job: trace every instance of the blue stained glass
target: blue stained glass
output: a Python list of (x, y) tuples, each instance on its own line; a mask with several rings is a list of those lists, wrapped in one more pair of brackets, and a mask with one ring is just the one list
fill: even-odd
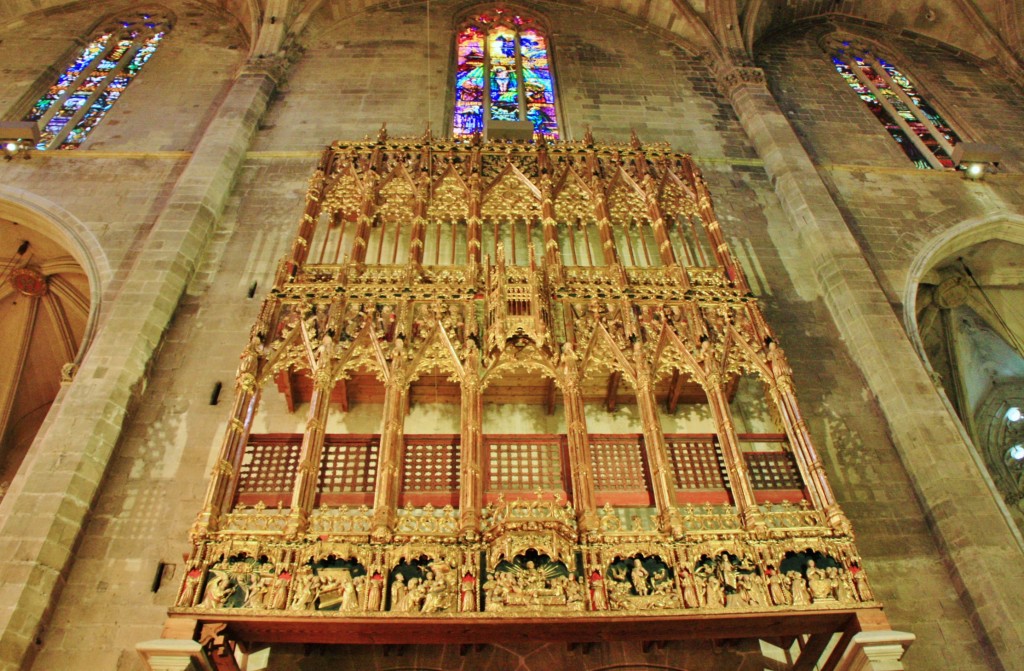
[(35, 104), (24, 120), (33, 121), (39, 120), (56, 101), (63, 97), (68, 88), (76, 81), (81, 72), (89, 66), (105, 49), (111, 35), (107, 33), (102, 35), (86, 46), (76, 60), (60, 75), (55, 83), (41, 99)]
[[(845, 61), (837, 56), (832, 59), (836, 70), (846, 82), (858, 95), (908, 157), (919, 169), (930, 169), (931, 165), (903, 130), (890, 115), (888, 111), (884, 108), (870, 88), (864, 85)], [(893, 103), (887, 94), (894, 95), (887, 87), (879, 87), (876, 79), (881, 79), (869, 67), (864, 65), (862, 59), (854, 58), (857, 65), (882, 95), (887, 95), (887, 101)], [(899, 107), (892, 105), (901, 114), (901, 107), (905, 110), (905, 104)], [(914, 118), (915, 123), (922, 125)], [(909, 124), (913, 130), (915, 125)]]
[(75, 149), (84, 141), (87, 135), (102, 119), (142, 67), (153, 55), (164, 33), (157, 33), (148, 39), (136, 52), (122, 73), (114, 76), (110, 81), (105, 90), (100, 94), (60, 145), (59, 149)]
[(454, 119), (454, 134), (459, 137), (483, 132), (484, 66), (484, 44), (482, 32), (477, 28), (471, 26), (460, 33), (458, 40), (458, 63), (456, 75), (456, 99)]
[(558, 135), (557, 121), (554, 103), (554, 90), (548, 62), (548, 51), (545, 38), (536, 31), (531, 29), (521, 32), (521, 53), (527, 109), (526, 117), (534, 124), (535, 132), (557, 139)]
[(490, 118), (495, 120), (519, 121), (519, 77), (516, 62), (516, 35), (510, 28), (499, 26), (491, 30), (488, 37), (489, 63)]
[[(43, 124), (37, 149), (47, 149), (73, 120), (74, 125), (58, 147), (64, 149), (75, 149), (82, 143), (91, 129), (101, 120), (141, 68), (152, 56), (165, 33), (154, 33), (139, 45), (140, 35), (137, 30), (123, 32), (116, 44), (110, 47), (112, 33), (104, 33), (84, 48), (82, 53), (60, 76), (25, 118), (36, 122), (49, 113), (53, 115)], [(127, 28), (132, 26), (132, 22), (122, 21), (122, 25)], [(128, 62), (124, 62), (128, 54), (133, 54)], [(81, 77), (91, 66), (93, 71)]]

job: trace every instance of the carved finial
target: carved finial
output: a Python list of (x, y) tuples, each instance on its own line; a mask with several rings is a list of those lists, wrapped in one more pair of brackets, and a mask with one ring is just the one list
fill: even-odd
[(383, 143), (387, 141), (388, 137), (386, 125), (386, 122), (383, 122), (381, 128), (377, 135), (377, 143)]
[(432, 133), (429, 120), (426, 124), (425, 132), (422, 138), (424, 143), (428, 143), (432, 142)]
[(594, 142), (594, 138), (589, 123), (586, 127), (586, 131), (583, 139), (586, 146), (593, 146)]
[(637, 150), (642, 149), (642, 144), (636, 132), (635, 128), (631, 128), (631, 137), (630, 141), (632, 148)]

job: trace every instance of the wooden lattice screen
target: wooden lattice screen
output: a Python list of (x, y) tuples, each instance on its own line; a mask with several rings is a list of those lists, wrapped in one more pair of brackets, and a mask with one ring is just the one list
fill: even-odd
[(665, 439), (672, 465), (674, 483), (677, 490), (725, 490), (728, 486), (728, 480), (723, 457), (714, 436), (678, 436), (666, 435)]
[(268, 506), (276, 506), (279, 501), (290, 504), (290, 495), (293, 490), (299, 457), (302, 438), (302, 434), (271, 434), (259, 436), (251, 436), (243, 457), (239, 470), (238, 484), (236, 490), (238, 504), (251, 505), (261, 502)]
[(513, 491), (528, 492), (539, 490), (547, 492), (565, 492), (563, 469), (563, 442), (561, 437), (545, 435), (493, 436), (484, 436), (487, 459), (487, 492)]
[(327, 436), (324, 444), (318, 484), (318, 505), (360, 504), (372, 502), (377, 473), (380, 435), (363, 435), (343, 434)]
[(405, 448), (402, 477), (402, 495), (420, 492), (453, 493), (459, 489), (460, 464), (459, 444), (461, 438), (457, 435), (406, 435), (405, 440)]
[(598, 506), (609, 502), (613, 505), (648, 506), (653, 504), (648, 467), (642, 443), (642, 436), (638, 434), (598, 435), (590, 435), (592, 461), (594, 470), (594, 486)]
[(748, 452), (744, 454), (752, 487), (756, 490), (799, 490), (803, 488), (803, 483), (794, 457), (789, 452)]

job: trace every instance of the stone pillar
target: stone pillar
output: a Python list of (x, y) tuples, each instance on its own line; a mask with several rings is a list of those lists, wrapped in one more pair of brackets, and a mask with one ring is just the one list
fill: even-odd
[(142, 658), (145, 668), (149, 671), (215, 671), (212, 663), (202, 646), (198, 642), (188, 639), (159, 639), (137, 643), (136, 648)]
[[(401, 486), (402, 464), (404, 456), (404, 419), (408, 387), (402, 365), (395, 366), (385, 384), (385, 392), (381, 436), (380, 452), (376, 482), (372, 523), (374, 539), (383, 540), (389, 538), (395, 524), (398, 500)], [(396, 353), (396, 357), (403, 355)]]
[(707, 375), (704, 387), (708, 400), (730, 482), (731, 489), (738, 514), (744, 527), (749, 530), (763, 530), (765, 526), (756, 500), (731, 416), (727, 394), (724, 386), (724, 382), (718, 374)]
[(763, 72), (756, 68), (723, 67), (718, 74), (719, 83), (761, 159), (794, 233), (799, 253), (815, 273), (824, 303), (885, 416), (896, 449), (911, 476), (910, 480), (940, 545), (948, 557), (952, 581), (961, 589), (964, 605), (1006, 669), (1024, 669), (1024, 564), (1019, 537), (999, 506), (954, 417), (948, 411), (862, 251), (808, 154), (764, 83)]
[(58, 596), (81, 531), (127, 417), (143, 388), (154, 355), (222, 212), (251, 141), (283, 68), (277, 59), (263, 59), (267, 62), (245, 67), (231, 85), (166, 198), (165, 204), (129, 267), (127, 263), (115, 298), (105, 308), (105, 318), (76, 377), (50, 411), (47, 431), (37, 437), (0, 507), (0, 575), (4, 576), (4, 597), (0, 607), (0, 671), (15, 671), (25, 667), (40, 625)]
[(912, 644), (916, 637), (910, 633), (885, 630), (881, 631), (864, 631), (854, 635), (835, 668), (838, 671), (901, 671), (905, 668), (901, 661), (908, 647)]
[(461, 387), (460, 447), (461, 464), (459, 502), (461, 531), (464, 537), (474, 537), (479, 532), (480, 512), (484, 503), (483, 445), (482, 438), (483, 405), (479, 374), (479, 352), (470, 339), (466, 346), (466, 359), (464, 365), (464, 375)]
[(586, 422), (584, 403), (580, 386), (579, 372), (575, 360), (565, 362), (562, 382), (567, 438), (571, 493), (581, 533), (597, 530), (597, 516), (594, 489), (592, 458)]
[(286, 535), (295, 537), (305, 532), (308, 527), (309, 519), (315, 501), (331, 397), (334, 385), (334, 380), (328, 363), (316, 367), (313, 373), (313, 386), (300, 453), (287, 526)]
[(637, 367), (636, 395), (643, 429), (644, 446), (650, 471), (654, 499), (659, 512), (659, 523), (662, 531), (677, 536), (682, 536), (684, 532), (676, 503), (674, 484), (672, 478), (672, 469), (668, 456), (655, 396), (652, 375), (647, 366), (641, 363)]

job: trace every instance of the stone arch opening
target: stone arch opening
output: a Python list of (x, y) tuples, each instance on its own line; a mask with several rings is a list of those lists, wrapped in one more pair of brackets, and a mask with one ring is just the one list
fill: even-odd
[(1024, 315), (1018, 307), (1024, 294), (1024, 217), (1000, 216), (963, 222), (931, 242), (918, 257), (909, 272), (903, 314), (910, 337), (976, 451), (976, 459), (983, 464), (995, 493), (1006, 505), (1007, 511), (1020, 529), (1024, 527), (1024, 419), (1019, 415), (1024, 399)]
[(10, 483), (29, 450), (64, 382), (70, 381), (92, 338), (99, 306), (100, 268), (95, 251), (99, 249), (91, 234), (68, 214), (27, 194), (0, 188), (0, 337), (9, 345), (0, 359), (0, 496)]

